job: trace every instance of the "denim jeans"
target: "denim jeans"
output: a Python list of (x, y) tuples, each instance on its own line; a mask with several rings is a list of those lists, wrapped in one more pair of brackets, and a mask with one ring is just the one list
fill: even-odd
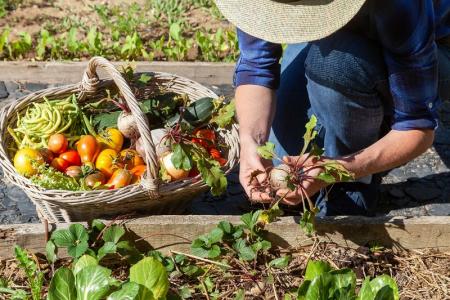
[[(282, 61), (281, 85), (278, 91), (275, 117), (269, 141), (275, 143), (277, 155), (281, 157), (285, 155), (298, 155), (301, 148), (305, 124), (313, 113), (318, 119), (318, 144), (325, 148), (325, 155), (332, 157), (350, 154), (365, 148), (377, 141), (388, 132), (393, 109), (386, 68), (382, 53), (382, 49), (378, 43), (358, 34), (342, 30), (322, 40), (306, 44), (289, 45), (285, 51)], [(316, 205), (320, 210), (319, 216), (336, 215), (374, 215), (379, 195), (379, 186), (381, 182), (381, 176), (373, 175), (355, 182), (335, 184), (329, 192), (321, 191), (316, 200)], [(447, 101), (450, 97), (450, 47), (438, 45), (439, 50), (440, 96)]]

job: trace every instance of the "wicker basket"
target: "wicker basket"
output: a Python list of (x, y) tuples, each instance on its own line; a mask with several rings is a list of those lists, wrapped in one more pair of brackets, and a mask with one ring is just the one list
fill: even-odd
[[(0, 156), (5, 178), (23, 189), (36, 206), (40, 218), (52, 223), (84, 221), (100, 217), (111, 217), (131, 213), (162, 214), (169, 214), (177, 212), (188, 204), (194, 195), (208, 189), (199, 177), (167, 183), (159, 183), (159, 167), (146, 116), (140, 109), (136, 99), (130, 87), (117, 69), (106, 59), (99, 57), (94, 57), (90, 61), (81, 83), (42, 90), (22, 98), (4, 107), (0, 112)], [(8, 155), (7, 147), (13, 141), (7, 131), (8, 124), (14, 124), (17, 120), (17, 113), (23, 110), (32, 102), (42, 102), (43, 98), (54, 99), (66, 97), (72, 94), (78, 95), (79, 102), (89, 102), (99, 98), (106, 89), (117, 89), (123, 96), (136, 120), (146, 150), (145, 159), (147, 166), (147, 171), (141, 183), (114, 190), (75, 191), (46, 190), (34, 184), (28, 179), (17, 173)], [(215, 93), (203, 86), (186, 78), (164, 73), (146, 73), (152, 76), (151, 85), (142, 88), (147, 89), (164, 88), (165, 91), (188, 95), (193, 102), (203, 97), (218, 97)], [(219, 137), (228, 145), (228, 162), (224, 169), (228, 174), (238, 161), (239, 147), (237, 126), (233, 125), (229, 130), (218, 130)], [(100, 80), (96, 72), (98, 67), (102, 67), (113, 80)]]

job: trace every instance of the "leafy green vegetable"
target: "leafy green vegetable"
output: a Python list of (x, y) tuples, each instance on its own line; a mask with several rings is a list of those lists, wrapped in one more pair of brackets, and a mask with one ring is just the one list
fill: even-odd
[(289, 263), (290, 262), (292, 257), (288, 255), (289, 256), (285, 256), (277, 258), (269, 262), (269, 266), (276, 268), (282, 269), (283, 268), (287, 267)]
[(46, 245), (46, 257), (49, 262), (52, 263), (52, 264), (56, 262), (57, 258), (56, 251), (56, 247), (53, 241), (49, 240)]
[(144, 295), (141, 294), (142, 299), (165, 299), (166, 296), (169, 289), (169, 282), (166, 270), (165, 268), (159, 261), (152, 257), (146, 257), (139, 262), (135, 265), (130, 268), (130, 281), (144, 286), (147, 290), (142, 292)]
[(84, 255), (80, 257), (73, 267), (73, 271), (74, 275), (77, 275), (80, 271), (86, 267), (90, 266), (94, 266), (98, 265), (98, 260), (93, 257), (89, 255)]
[(39, 270), (36, 262), (29, 257), (27, 251), (16, 245), (14, 249), (16, 258), (19, 263), (19, 267), (24, 270), (31, 288), (32, 300), (41, 300), (41, 295), (44, 278), (44, 273)]
[(71, 270), (65, 267), (62, 267), (56, 271), (51, 281), (48, 293), (48, 300), (73, 300), (77, 299), (75, 284), (75, 278)]
[(124, 284), (123, 284), (120, 290), (117, 291), (108, 296), (107, 300), (145, 300), (145, 299), (141, 297), (142, 293), (140, 293), (141, 288), (140, 285), (134, 282), (128, 282)]
[(299, 222), (300, 227), (308, 236), (312, 236), (315, 231), (314, 222), (315, 224), (315, 212), (313, 211), (305, 210), (300, 220), (300, 224)]
[(220, 164), (216, 161), (203, 155), (194, 154), (193, 159), (196, 163), (197, 168), (200, 173), (202, 178), (209, 187), (211, 187), (211, 192), (213, 196), (218, 196), (225, 192), (227, 185), (227, 179), (221, 169)]
[(213, 123), (217, 124), (220, 128), (224, 128), (230, 125), (234, 121), (235, 111), (235, 100), (232, 100), (230, 103), (224, 106), (220, 109), (216, 115), (215, 114), (211, 120), (211, 123)]
[(77, 300), (98, 300), (102, 299), (109, 293), (110, 289), (111, 277), (111, 270), (101, 266), (95, 265), (90, 265), (83, 268), (75, 277), (77, 296)]
[(30, 179), (34, 184), (38, 185), (43, 188), (50, 190), (59, 190), (76, 191), (81, 190), (81, 187), (77, 180), (66, 175), (58, 171), (51, 167), (48, 167), (44, 165), (38, 165), (38, 174), (30, 178)]

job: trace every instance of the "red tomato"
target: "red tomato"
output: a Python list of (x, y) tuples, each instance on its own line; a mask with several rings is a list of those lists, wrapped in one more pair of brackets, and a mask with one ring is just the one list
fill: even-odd
[(215, 142), (216, 138), (215, 133), (213, 130), (205, 129), (199, 129), (194, 132), (194, 135), (199, 138), (205, 139), (212, 142)]
[(188, 176), (189, 177), (195, 177), (200, 174), (197, 168), (192, 168), (189, 173)]
[(70, 166), (69, 162), (59, 157), (58, 157), (54, 159), (53, 160), (51, 163), (51, 167), (52, 167), (57, 170), (64, 173), (69, 166)]
[(54, 134), (50, 136), (48, 143), (48, 149), (54, 153), (56, 154), (60, 154), (66, 151), (68, 147), (68, 141), (63, 134)]
[(192, 142), (201, 146), (206, 149), (208, 149), (210, 145), (209, 144), (206, 140), (201, 139), (197, 138), (192, 138), (191, 141)]
[(117, 169), (109, 180), (106, 185), (110, 187), (111, 188), (116, 189), (124, 187), (130, 184), (132, 180), (133, 174), (132, 176), (131, 172), (125, 169)]
[(70, 166), (81, 166), (81, 159), (77, 151), (75, 150), (69, 150), (69, 151), (62, 153), (59, 157), (69, 162)]
[(210, 150), (209, 148), (209, 152), (212, 158), (216, 159), (221, 158), (221, 155), (220, 151), (215, 148), (211, 148)]

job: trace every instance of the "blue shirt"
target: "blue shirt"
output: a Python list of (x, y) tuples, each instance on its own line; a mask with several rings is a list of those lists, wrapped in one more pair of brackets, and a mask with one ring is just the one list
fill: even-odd
[[(383, 53), (387, 68), (390, 89), (394, 103), (394, 118), (393, 129), (400, 130), (435, 128), (437, 124), (437, 111), (440, 101), (438, 94), (438, 69), (436, 40), (450, 35), (450, 0), (369, 0), (360, 12), (347, 26), (379, 42), (383, 49)], [(238, 29), (238, 35), (241, 54), (236, 67), (234, 84), (237, 86), (245, 84), (254, 84), (274, 89), (278, 89), (280, 78), (280, 67), (279, 63), (282, 53), (281, 45), (268, 42), (249, 35)]]

